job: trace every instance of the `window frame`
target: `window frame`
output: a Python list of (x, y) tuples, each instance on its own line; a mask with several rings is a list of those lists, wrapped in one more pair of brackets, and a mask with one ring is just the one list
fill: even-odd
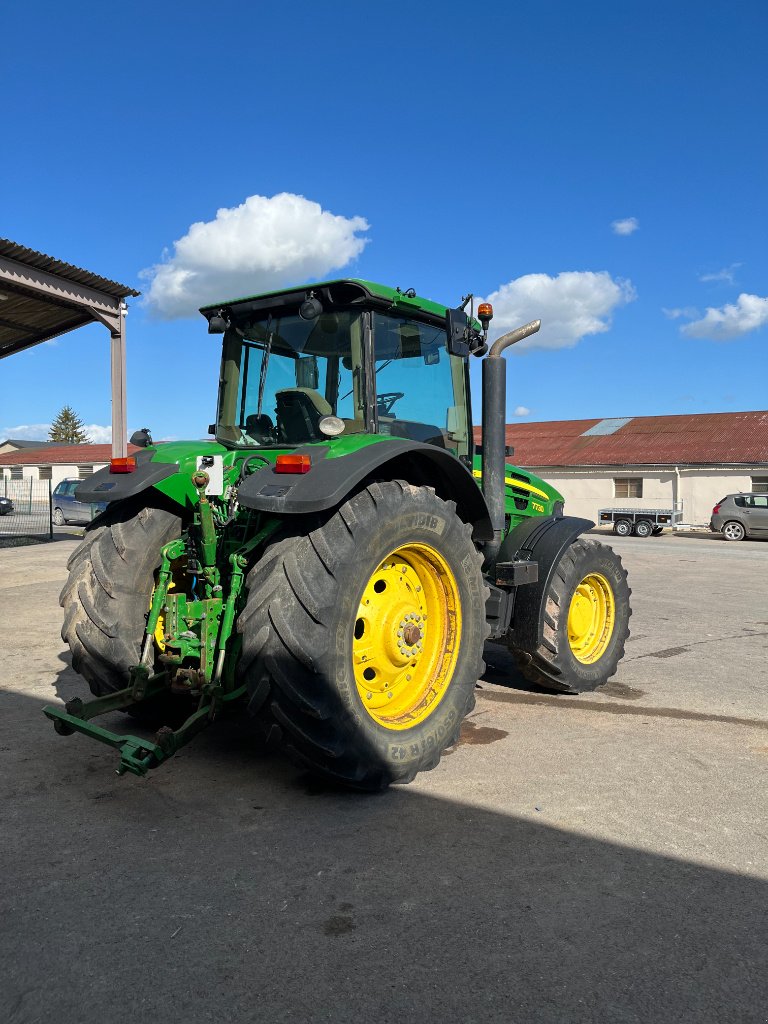
[[(639, 476), (626, 476), (624, 477), (613, 477), (614, 495), (614, 499), (643, 499), (643, 477)], [(626, 485), (626, 494), (619, 493), (619, 484)], [(632, 494), (633, 484), (640, 493)]]

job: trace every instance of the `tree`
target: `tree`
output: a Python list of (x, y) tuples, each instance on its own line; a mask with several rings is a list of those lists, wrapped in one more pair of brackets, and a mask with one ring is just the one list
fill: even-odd
[(83, 429), (84, 424), (69, 405), (65, 405), (58, 414), (51, 426), (49, 433), (49, 440), (67, 444), (89, 443), (90, 439)]

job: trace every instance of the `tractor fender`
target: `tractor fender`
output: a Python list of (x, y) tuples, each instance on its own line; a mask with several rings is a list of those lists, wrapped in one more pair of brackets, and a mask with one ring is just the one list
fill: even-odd
[(523, 645), (532, 649), (540, 642), (543, 635), (545, 600), (553, 575), (562, 555), (578, 536), (593, 528), (595, 524), (590, 520), (573, 517), (544, 516), (528, 519), (511, 531), (502, 543), (498, 558), (499, 562), (524, 561), (535, 561), (538, 565), (538, 579), (536, 583), (524, 586), (517, 592), (512, 625), (512, 636)]
[(152, 452), (135, 454), (136, 468), (132, 473), (118, 474), (111, 473), (109, 466), (99, 470), (78, 486), (74, 496), (78, 501), (93, 502), (115, 502), (134, 496), (177, 473), (179, 468), (176, 463), (151, 463)]
[(473, 537), (477, 542), (492, 539), (490, 517), (484, 496), (465, 465), (450, 452), (425, 443), (404, 439), (389, 440), (368, 444), (347, 455), (329, 459), (329, 446), (309, 445), (295, 449), (294, 454), (309, 454), (312, 460), (310, 471), (300, 474), (277, 473), (271, 465), (258, 470), (248, 477), (238, 489), (238, 503), (244, 507), (277, 515), (295, 515), (315, 513), (336, 507), (370, 481), (401, 479), (418, 486), (432, 486), (441, 498), (456, 501), (458, 516), (473, 526)]

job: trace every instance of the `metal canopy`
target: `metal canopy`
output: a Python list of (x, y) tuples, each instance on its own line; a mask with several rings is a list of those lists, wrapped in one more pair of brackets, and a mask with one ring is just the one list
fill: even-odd
[(140, 295), (138, 291), (0, 237), (0, 358), (6, 357), (92, 322), (97, 322), (107, 327), (111, 335), (112, 447), (113, 457), (125, 457), (127, 453), (127, 437), (125, 387), (125, 298)]

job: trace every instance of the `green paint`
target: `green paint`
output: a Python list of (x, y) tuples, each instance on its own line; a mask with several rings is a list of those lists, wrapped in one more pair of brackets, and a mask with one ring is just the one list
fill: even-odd
[[(448, 307), (442, 304), (421, 296), (408, 297), (398, 289), (361, 279), (337, 279), (311, 284), (303, 284), (273, 292), (259, 294), (213, 303), (200, 308), (200, 313), (215, 312), (224, 307), (232, 307), (240, 303), (279, 297), (290, 293), (313, 290), (317, 291), (322, 288), (348, 283), (360, 286), (372, 298), (385, 300), (402, 313), (426, 314), (444, 321)], [(473, 324), (479, 331), (480, 323), (474, 319)]]

